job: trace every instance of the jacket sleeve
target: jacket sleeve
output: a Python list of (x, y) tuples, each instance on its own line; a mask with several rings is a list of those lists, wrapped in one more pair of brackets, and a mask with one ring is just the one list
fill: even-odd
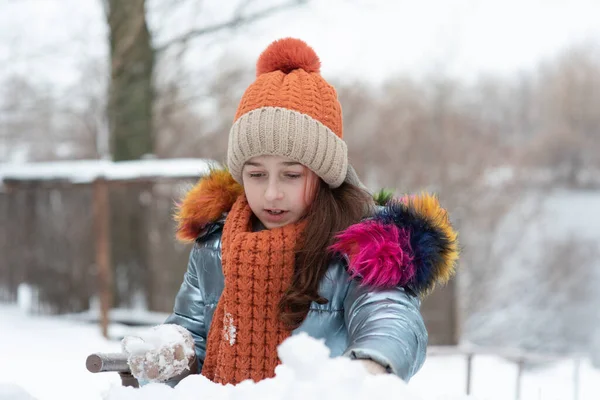
[(384, 289), (372, 288), (362, 285), (356, 280), (352, 280), (344, 304), (345, 320), (348, 331), (349, 345), (344, 355), (354, 359), (370, 359), (384, 366), (388, 372), (393, 373), (407, 381), (420, 369), (425, 360), (428, 336), (419, 308), (420, 300), (400, 287)]
[(207, 328), (205, 322), (205, 302), (200, 283), (198, 271), (201, 271), (207, 255), (205, 253), (212, 250), (203, 247), (196, 243), (190, 253), (187, 270), (180, 288), (176, 297), (173, 312), (166, 320), (165, 323), (176, 324), (185, 328), (192, 334), (195, 344), (195, 350), (198, 366), (198, 372), (201, 371), (205, 357), (206, 351)]
[(407, 381), (419, 370), (425, 359), (428, 336), (420, 311), (420, 299), (430, 293), (436, 286), (445, 284), (454, 276), (460, 251), (457, 231), (453, 228), (447, 211), (440, 206), (437, 196), (426, 193), (388, 200), (385, 207), (376, 210), (373, 216), (349, 227), (336, 237), (332, 250), (347, 260), (349, 274), (352, 278), (344, 303), (345, 320), (349, 337), (349, 346), (345, 354), (353, 358), (373, 360)]

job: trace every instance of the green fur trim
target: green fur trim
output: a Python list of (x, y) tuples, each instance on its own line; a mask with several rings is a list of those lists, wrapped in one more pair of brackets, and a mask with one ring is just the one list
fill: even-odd
[(391, 190), (383, 188), (379, 191), (373, 194), (373, 199), (377, 205), (381, 206), (385, 206), (394, 196), (394, 192)]

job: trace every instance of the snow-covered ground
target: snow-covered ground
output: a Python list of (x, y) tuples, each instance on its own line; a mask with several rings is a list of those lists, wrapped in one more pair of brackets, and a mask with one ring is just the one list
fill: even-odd
[(27, 316), (16, 306), (0, 305), (0, 312), (2, 323), (0, 330), (0, 399), (11, 398), (5, 397), (6, 384), (18, 385), (36, 399), (99, 399), (102, 392), (112, 384), (119, 384), (120, 380), (117, 374), (103, 374), (93, 375), (86, 370), (85, 363), (87, 355), (96, 352), (120, 352), (120, 343), (105, 341), (96, 325), (86, 325), (53, 317)]
[[(464, 395), (466, 369), (464, 360), (458, 356), (430, 356), (422, 369), (411, 381), (407, 387), (400, 382), (389, 377), (378, 379), (365, 377), (342, 361), (331, 361), (330, 365), (319, 358), (320, 347), (312, 341), (295, 342), (296, 347), (304, 350), (299, 352), (289, 347), (285, 352), (287, 359), (279, 377), (272, 382), (258, 385), (245, 384), (235, 388), (221, 389), (198, 377), (188, 378), (178, 390), (154, 386), (137, 391), (121, 388), (118, 375), (114, 373), (91, 374), (85, 369), (85, 359), (91, 352), (115, 352), (121, 350), (119, 341), (106, 341), (101, 337), (97, 326), (58, 317), (28, 316), (15, 305), (0, 305), (2, 324), (0, 331), (0, 399), (22, 400), (31, 398), (39, 400), (54, 399), (101, 399), (106, 394), (110, 400), (166, 398), (187, 399), (192, 392), (210, 399), (253, 397), (276, 399), (288, 398), (294, 392), (327, 394), (328, 400), (332, 396), (331, 387), (325, 387), (327, 382), (336, 382), (341, 386), (337, 398), (348, 400), (362, 398), (367, 393), (372, 393), (371, 399), (379, 396), (382, 386), (395, 391), (397, 399), (450, 400), (467, 399)], [(473, 366), (473, 394), (479, 400), (511, 400), (515, 398), (516, 366), (495, 357), (481, 356), (475, 358)], [(521, 400), (574, 400), (572, 362), (566, 361), (551, 367), (524, 372)], [(585, 361), (581, 366), (579, 400), (595, 400), (600, 398), (600, 372), (591, 368)], [(327, 365), (321, 373), (298, 378), (299, 374), (317, 371)], [(303, 356), (313, 353), (312, 360), (303, 360)], [(329, 371), (327, 380), (321, 379), (324, 371)], [(309, 369), (306, 363), (312, 363)]]

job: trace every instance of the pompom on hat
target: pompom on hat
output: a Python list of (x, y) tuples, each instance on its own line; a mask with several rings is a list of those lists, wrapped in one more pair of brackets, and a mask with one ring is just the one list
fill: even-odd
[(246, 90), (239, 104), (229, 136), (227, 156), (227, 163), (230, 173), (237, 182), (242, 183), (242, 170), (245, 162), (254, 157), (264, 155), (278, 155), (287, 157), (304, 165), (313, 171), (332, 188), (339, 187), (345, 180), (358, 186), (362, 186), (348, 162), (347, 146), (343, 140), (342, 111), (335, 89), (320, 74), (320, 61), (314, 50), (301, 40), (292, 38), (284, 38), (271, 43), (261, 54), (257, 63), (257, 78)]

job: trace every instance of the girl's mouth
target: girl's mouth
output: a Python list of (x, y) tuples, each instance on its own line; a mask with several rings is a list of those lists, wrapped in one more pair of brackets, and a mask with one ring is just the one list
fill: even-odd
[(265, 209), (265, 217), (268, 221), (276, 223), (276, 222), (280, 222), (286, 216), (287, 212), (288, 211), (276, 209)]
[(285, 212), (284, 210), (274, 209), (267, 209), (266, 212), (272, 215), (279, 215)]

